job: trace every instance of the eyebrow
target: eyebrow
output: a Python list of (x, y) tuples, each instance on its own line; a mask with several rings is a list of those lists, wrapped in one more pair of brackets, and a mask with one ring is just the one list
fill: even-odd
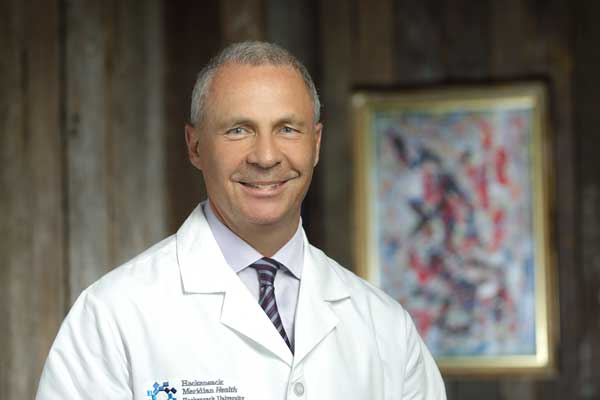
[(301, 119), (297, 117), (293, 114), (289, 114), (291, 115), (286, 115), (281, 118), (277, 120), (276, 125), (289, 124), (295, 125), (302, 128), (306, 127), (306, 125)]
[(235, 117), (228, 119), (223, 122), (222, 127), (228, 127), (240, 125), (251, 125), (254, 123), (250, 118), (244, 117)]
[[(219, 127), (223, 128), (240, 125), (254, 125), (257, 123), (252, 119), (247, 117), (241, 116), (235, 116), (224, 121)], [(276, 120), (273, 125), (280, 126), (278, 125), (291, 124), (297, 126), (301, 128), (305, 128), (306, 124), (299, 118), (293, 114), (288, 114)]]

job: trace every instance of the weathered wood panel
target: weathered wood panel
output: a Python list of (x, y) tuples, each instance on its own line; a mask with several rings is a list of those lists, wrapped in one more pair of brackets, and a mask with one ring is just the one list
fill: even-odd
[[(390, 0), (380, 0), (375, 2), (367, 0), (357, 0), (354, 18), (356, 36), (353, 62), (356, 66), (353, 70), (355, 82), (372, 84), (376, 83), (387, 84), (394, 81), (396, 77), (394, 61), (394, 29), (395, 25), (394, 16), (394, 2)], [(323, 17), (330, 20), (337, 18), (336, 13), (324, 15)]]
[(226, 44), (247, 40), (264, 40), (265, 36), (265, 0), (221, 0), (221, 31), (224, 42)]
[(188, 160), (184, 134), (184, 124), (189, 121), (192, 89), (198, 72), (221, 47), (222, 39), (220, 24), (220, 3), (216, 0), (204, 1), (200, 2), (192, 0), (178, 0), (163, 3), (163, 40), (165, 44), (164, 59), (164, 105), (165, 109), (166, 177), (167, 211), (168, 209), (168, 231), (175, 232), (199, 201), (206, 197), (201, 173), (192, 166)]
[(167, 222), (165, 183), (165, 153), (162, 105), (162, 55), (160, 13), (159, 2), (115, 2), (75, 1), (66, 4), (66, 114), (68, 138), (67, 156), (70, 287), (72, 300), (77, 297), (81, 290), (113, 267), (131, 257), (165, 235)]
[(446, 53), (444, 38), (444, 16), (440, 7), (440, 2), (435, 0), (414, 1), (407, 0), (396, 2), (394, 18), (395, 25), (394, 46), (394, 52), (397, 80), (399, 84), (413, 86), (419, 83), (430, 83), (445, 79), (445, 72), (444, 57)]
[(165, 133), (163, 103), (163, 55), (160, 2), (156, 0), (140, 2), (116, 2), (112, 11), (113, 19), (110, 24), (108, 38), (109, 48), (106, 56), (108, 84), (106, 88), (110, 105), (106, 117), (109, 122), (107, 134), (109, 155), (108, 167), (110, 216), (110, 238), (111, 260), (113, 264), (123, 262), (150, 245), (166, 236), (167, 194), (165, 190)]
[(319, 71), (317, 63), (319, 58), (319, 39), (318, 35), (319, 27), (319, 21), (315, 17), (318, 13), (318, 2), (314, 0), (304, 0), (300, 1), (290, 0), (267, 0), (265, 15), (265, 39), (278, 44), (289, 50), (293, 54), (306, 66), (315, 81), (319, 81)]
[(67, 169), (68, 217), (69, 245), (68, 249), (70, 301), (73, 301), (83, 289), (112, 267), (112, 260), (110, 256), (110, 222), (109, 193), (110, 187), (108, 167), (109, 159), (108, 139), (107, 134), (109, 127), (108, 113), (109, 99), (106, 93), (108, 83), (106, 74), (107, 34), (107, 21), (110, 16), (109, 11), (97, 1), (71, 1), (66, 3), (66, 93)]
[(459, 382), (455, 385), (452, 385), (452, 389), (448, 394), (448, 400), (458, 400), (475, 399), (498, 400), (503, 399), (498, 392), (498, 382), (492, 379), (485, 382), (474, 380)]
[(58, 1), (50, 1), (39, 4), (14, 0), (0, 2), (0, 186), (0, 207), (3, 216), (0, 222), (0, 253), (2, 257), (0, 268), (0, 312), (3, 317), (3, 328), (0, 332), (0, 385), (5, 398), (29, 399), (34, 397), (42, 365), (65, 310), (63, 199), (62, 156), (59, 102), (61, 90), (60, 79)]
[[(577, 135), (576, 152), (579, 197), (577, 202), (580, 211), (577, 216), (578, 234), (578, 243), (581, 249), (580, 260), (579, 284), (584, 283), (583, 298), (581, 302), (582, 334), (577, 344), (578, 362), (577, 374), (571, 377), (577, 380), (571, 383), (573, 398), (582, 399), (600, 399), (600, 311), (600, 159), (597, 152), (600, 147), (600, 136), (597, 131), (600, 126), (600, 74), (600, 53), (596, 50), (600, 39), (600, 27), (596, 19), (600, 12), (600, 2), (585, 0), (576, 3), (575, 16), (577, 29), (575, 38), (574, 111)], [(565, 330), (563, 337), (571, 332)]]
[(321, 210), (316, 214), (321, 216), (323, 231), (320, 244), (330, 256), (349, 268), (352, 266), (352, 212), (349, 201), (352, 191), (352, 139), (350, 105), (350, 93), (353, 82), (353, 46), (351, 32), (352, 9), (346, 0), (320, 2), (321, 58), (322, 71), (321, 90), (321, 98), (324, 105), (323, 112), (324, 125), (319, 166), (320, 180), (316, 182), (322, 190)]
[(490, 45), (492, 38), (490, 26), (491, 14), (491, 0), (480, 0), (475, 2), (468, 0), (454, 0), (441, 6), (443, 14), (443, 40), (444, 44), (441, 49), (443, 56), (446, 80), (452, 82), (464, 80), (471, 82), (488, 78), (490, 69), (490, 56), (491, 50)]

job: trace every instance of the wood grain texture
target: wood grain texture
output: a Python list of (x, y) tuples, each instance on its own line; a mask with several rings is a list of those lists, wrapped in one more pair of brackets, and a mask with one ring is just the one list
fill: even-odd
[(108, 163), (110, 226), (110, 243), (111, 261), (113, 266), (125, 261), (166, 236), (166, 206), (167, 202), (165, 190), (165, 133), (163, 107), (163, 63), (159, 0), (141, 2), (116, 2), (112, 14), (112, 20), (108, 28), (107, 78), (109, 83), (106, 88), (109, 104), (107, 119), (109, 123), (107, 134), (107, 149), (110, 153)]
[(415, 86), (419, 84), (450, 83), (489, 79), (489, 59), (491, 35), (489, 27), (490, 13), (490, 2), (486, 0), (475, 2), (464, 0), (458, 0), (443, 2), (428, 0), (418, 2), (404, 0), (396, 2), (395, 12), (396, 20), (394, 50), (397, 81), (406, 86)]
[(106, 91), (109, 86), (106, 57), (108, 50), (107, 38), (108, 34), (107, 24), (110, 17), (109, 9), (97, 1), (69, 1), (66, 6), (67, 35), (66, 40), (66, 116), (67, 144), (67, 177), (69, 246), (68, 250), (70, 301), (74, 301), (82, 290), (112, 267), (110, 240), (110, 180), (109, 118), (110, 98)]
[(347, 267), (352, 268), (352, 224), (350, 199), (352, 194), (352, 142), (350, 106), (350, 91), (353, 84), (353, 48), (351, 38), (351, 8), (348, 1), (341, 0), (320, 2), (321, 57), (322, 69), (321, 97), (324, 105), (323, 112), (324, 125), (321, 148), (320, 169), (321, 178), (319, 182), (322, 192), (322, 246), (329, 255)]
[(267, 0), (265, 14), (265, 39), (278, 44), (287, 49), (305, 65), (315, 81), (319, 81), (319, 70), (317, 66), (319, 55), (319, 36), (319, 21), (315, 17), (318, 13), (319, 2), (315, 0)]
[(3, 215), (0, 225), (2, 263), (0, 267), (0, 311), (3, 318), (3, 328), (0, 333), (0, 383), (5, 398), (33, 398), (47, 350), (56, 333), (65, 310), (64, 293), (65, 288), (62, 168), (62, 150), (59, 112), (60, 82), (58, 1), (49, 1), (39, 5), (28, 1), (5, 1), (0, 3), (0, 130), (0, 205)]
[(394, 54), (397, 80), (399, 84), (413, 86), (421, 82), (429, 84), (433, 82), (441, 81), (446, 78), (445, 60), (446, 48), (444, 26), (444, 15), (440, 6), (441, 2), (434, 0), (415, 1), (407, 0), (396, 1), (395, 17)]
[(265, 0), (221, 0), (221, 30), (223, 39), (225, 44), (248, 40), (264, 40), (266, 32), (265, 27)]
[(503, 400), (505, 397), (501, 397), (498, 388), (498, 382), (493, 380), (482, 381), (476, 380), (469, 380), (461, 382), (454, 389), (453, 393), (449, 393), (448, 400), (461, 400), (476, 399), (497, 400)]
[(201, 173), (193, 167), (188, 160), (184, 134), (184, 124), (189, 121), (192, 91), (198, 72), (219, 50), (222, 44), (222, 37), (220, 25), (220, 3), (216, 0), (209, 0), (200, 2), (193, 0), (177, 0), (163, 3), (162, 12), (163, 16), (164, 68), (163, 87), (166, 154), (166, 182), (168, 231), (174, 233), (200, 200), (206, 199), (206, 195)]
[(442, 50), (446, 79), (451, 82), (459, 82), (463, 80), (474, 81), (487, 79), (490, 69), (490, 56), (491, 50), (490, 46), (491, 38), (490, 21), (492, 17), (490, 11), (492, 0), (482, 0), (474, 2), (467, 0), (455, 0), (440, 7), (443, 11), (444, 43)]
[(582, 321), (582, 335), (578, 344), (578, 368), (577, 381), (574, 386), (577, 390), (574, 394), (580, 399), (595, 399), (600, 397), (600, 332), (600, 256), (600, 159), (597, 154), (600, 143), (600, 136), (597, 132), (600, 122), (600, 114), (598, 110), (600, 103), (600, 77), (597, 73), (600, 69), (600, 55), (596, 49), (600, 38), (600, 28), (597, 22), (597, 16), (600, 11), (600, 3), (587, 0), (576, 3), (575, 15), (576, 19), (574, 89), (574, 105), (577, 136), (576, 149), (577, 171), (579, 190), (578, 207), (580, 211), (577, 217), (578, 235), (580, 249), (581, 282), (585, 285), (580, 314), (591, 317)]
[[(394, 34), (394, 2), (390, 0), (380, 0), (375, 2), (367, 0), (357, 0), (353, 9), (355, 39), (353, 43), (355, 57), (352, 61), (355, 66), (353, 70), (353, 81), (362, 84), (386, 84), (395, 81)], [(324, 17), (337, 18), (337, 13), (325, 15)]]
[(83, 289), (113, 267), (125, 261), (166, 235), (167, 220), (167, 199), (165, 177), (166, 146), (162, 98), (162, 58), (160, 4), (157, 0), (143, 3), (78, 1), (67, 4), (66, 103), (68, 142), (67, 164), (68, 187), (69, 253), (71, 302), (75, 299)]

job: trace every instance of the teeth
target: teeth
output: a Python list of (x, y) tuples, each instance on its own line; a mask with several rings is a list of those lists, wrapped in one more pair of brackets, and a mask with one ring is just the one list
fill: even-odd
[(279, 183), (269, 184), (261, 184), (247, 183), (245, 184), (251, 187), (262, 189), (274, 188), (279, 185)]

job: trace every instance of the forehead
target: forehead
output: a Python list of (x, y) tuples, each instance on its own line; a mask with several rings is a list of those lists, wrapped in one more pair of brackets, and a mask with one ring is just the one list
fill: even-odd
[(299, 101), (312, 103), (307, 87), (300, 73), (292, 67), (285, 65), (275, 65), (269, 64), (259, 65), (233, 64), (229, 63), (222, 66), (217, 69), (211, 83), (208, 93), (208, 103), (215, 103), (230, 103), (235, 100), (248, 101), (277, 96), (282, 97), (292, 97)]
[(257, 65), (234, 63), (227, 63), (217, 68), (213, 78), (213, 86), (219, 86), (226, 82), (235, 83), (239, 83), (252, 78), (258, 79), (265, 78), (277, 78), (288, 81), (291, 84), (300, 84), (304, 87), (304, 82), (300, 73), (295, 69), (289, 65), (261, 64)]

